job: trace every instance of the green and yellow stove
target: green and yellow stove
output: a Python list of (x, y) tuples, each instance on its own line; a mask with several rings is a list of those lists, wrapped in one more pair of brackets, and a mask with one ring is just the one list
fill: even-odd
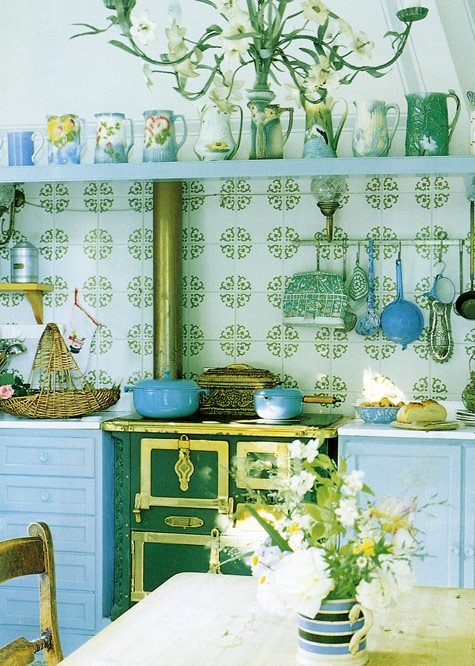
[(150, 420), (137, 415), (106, 421), (103, 426), (114, 449), (115, 467), (115, 551), (113, 620), (170, 576), (183, 571), (209, 571), (238, 574), (250, 574), (243, 560), (234, 556), (250, 549), (262, 535), (255, 520), (246, 515), (245, 506), (251, 499), (253, 492), (270, 496), (275, 488), (276, 476), (287, 475), (289, 467), (288, 443), (298, 438), (304, 440), (323, 436), (328, 453), (335, 456), (337, 427), (342, 418), (339, 414), (305, 414), (294, 420), (277, 422), (251, 418), (231, 420), (198, 415), (174, 421)]

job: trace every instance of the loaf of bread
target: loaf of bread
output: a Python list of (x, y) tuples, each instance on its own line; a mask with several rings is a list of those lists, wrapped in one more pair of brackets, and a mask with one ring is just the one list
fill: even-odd
[(440, 403), (434, 400), (429, 399), (421, 402), (410, 402), (400, 408), (397, 417), (397, 421), (401, 423), (444, 423), (447, 417), (447, 412), (444, 406)]

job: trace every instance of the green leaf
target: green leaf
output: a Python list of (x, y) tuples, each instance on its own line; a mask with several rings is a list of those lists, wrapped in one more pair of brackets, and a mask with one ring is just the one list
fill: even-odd
[(90, 24), (84, 23), (76, 23), (72, 25), (83, 27), (88, 29), (87, 31), (75, 34), (70, 37), (70, 39), (75, 39), (73, 38), (80, 37), (90, 35), (97, 35), (104, 32), (108, 30), (110, 26), (106, 28), (101, 29), (94, 26)]
[(320, 506), (325, 506), (325, 505), (328, 501), (330, 496), (329, 489), (322, 485), (318, 487), (316, 495), (317, 504)]
[(135, 50), (123, 43), (119, 41), (115, 40), (110, 40), (109, 43), (110, 44), (125, 51), (126, 52), (137, 57), (142, 57)]
[(267, 520), (263, 518), (255, 508), (251, 504), (247, 504), (242, 506), (243, 509), (249, 512), (264, 529), (268, 534), (271, 538), (272, 543), (280, 548), (281, 551), (292, 551), (288, 543), (280, 534)]
[(0, 385), (13, 385), (15, 381), (15, 378), (13, 374), (9, 372), (2, 372), (0, 375)]

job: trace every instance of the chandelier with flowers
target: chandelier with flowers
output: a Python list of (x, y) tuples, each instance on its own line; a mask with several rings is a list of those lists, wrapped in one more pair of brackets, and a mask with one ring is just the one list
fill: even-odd
[[(385, 62), (375, 65), (365, 63), (371, 58), (374, 43), (363, 31), (357, 31), (320, 0), (185, 0), (187, 16), (191, 6), (205, 5), (212, 10), (212, 23), (197, 37), (189, 36), (189, 29), (182, 24), (182, 10), (179, 0), (170, 0), (168, 7), (171, 24), (165, 28), (168, 52), (156, 53), (158, 23), (144, 9), (140, 14), (136, 10), (137, 0), (103, 0), (105, 7), (113, 11), (105, 28), (98, 28), (89, 24), (81, 24), (86, 30), (74, 36), (95, 35), (118, 27), (122, 38), (110, 40), (110, 44), (143, 61), (146, 80), (150, 86), (154, 75), (166, 73), (175, 77), (175, 89), (188, 100), (196, 100), (206, 94), (223, 111), (232, 111), (237, 100), (241, 98), (244, 83), (236, 78), (241, 69), (253, 66), (255, 78), (253, 90), (271, 91), (272, 85), (287, 87), (287, 96), (299, 105), (307, 101), (325, 101), (329, 93), (340, 86), (350, 84), (359, 73), (364, 72), (374, 77), (383, 76), (402, 54), (414, 22), (426, 17), (428, 10), (415, 1), (418, 6), (402, 9), (396, 14), (405, 26), (403, 32), (389, 31), (385, 36), (391, 40), (392, 53)], [(282, 74), (286, 79), (281, 85)]]

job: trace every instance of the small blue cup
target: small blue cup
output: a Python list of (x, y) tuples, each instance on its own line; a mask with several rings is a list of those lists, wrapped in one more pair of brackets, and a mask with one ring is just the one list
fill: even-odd
[[(20, 130), (18, 131), (11, 131), (7, 133), (8, 149), (8, 161), (10, 166), (31, 166), (35, 164), (36, 158), (42, 147), (44, 142), (44, 138), (39, 132), (33, 131), (26, 131)], [(35, 151), (35, 137), (39, 140), (40, 144)]]

